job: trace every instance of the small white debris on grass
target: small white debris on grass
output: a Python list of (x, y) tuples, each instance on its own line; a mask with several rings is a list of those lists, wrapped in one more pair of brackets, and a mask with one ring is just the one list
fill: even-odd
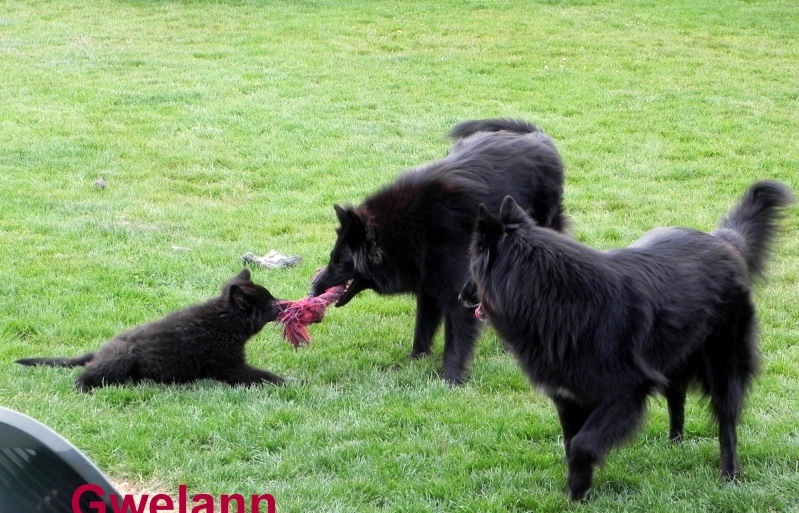
[(281, 254), (275, 250), (270, 250), (265, 256), (257, 256), (250, 252), (245, 253), (241, 258), (243, 263), (255, 263), (265, 268), (272, 269), (293, 266), (298, 264), (301, 260), (301, 256), (286, 256)]

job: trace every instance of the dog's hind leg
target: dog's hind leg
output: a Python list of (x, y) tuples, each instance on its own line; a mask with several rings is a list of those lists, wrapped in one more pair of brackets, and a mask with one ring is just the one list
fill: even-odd
[(719, 426), (719, 441), (721, 457), (720, 472), (722, 477), (729, 480), (734, 480), (739, 475), (739, 464), (737, 454), (737, 426), (741, 411), (743, 399), (746, 389), (746, 383), (739, 378), (726, 380), (720, 376), (717, 380), (711, 377), (710, 387), (711, 405)]
[(89, 393), (92, 388), (121, 383), (136, 379), (136, 371), (137, 359), (130, 346), (124, 339), (119, 338), (109, 342), (98, 350), (93, 358), (85, 367), (83, 371), (76, 380), (76, 386), (81, 392)]
[(442, 317), (441, 309), (437, 301), (434, 297), (420, 293), (417, 298), (416, 320), (412, 352), (411, 351), (409, 358), (414, 359), (430, 355), (434, 335), (438, 329), (441, 323)]
[(591, 487), (594, 467), (599, 464), (610, 449), (620, 444), (632, 435), (643, 417), (645, 410), (648, 391), (643, 388), (617, 395), (603, 403), (593, 410), (577, 434), (571, 439), (568, 463), (568, 475), (567, 482), (570, 498), (576, 501), (584, 499)]
[(739, 474), (739, 464), (737, 454), (737, 426), (742, 410), (744, 398), (757, 366), (757, 353), (755, 342), (756, 321), (752, 305), (748, 302), (729, 322), (725, 323), (724, 332), (718, 337), (713, 337), (708, 345), (706, 380), (713, 410), (719, 425), (719, 440), (721, 456), (720, 471), (722, 477), (728, 480), (735, 480)]
[(135, 372), (136, 360), (131, 354), (126, 356), (111, 360), (95, 360), (87, 365), (84, 370), (78, 377), (75, 384), (77, 389), (85, 393), (89, 393), (93, 388), (122, 383), (136, 380)]
[(443, 376), (447, 382), (458, 385), (464, 383), (467, 370), (472, 357), (480, 326), (479, 321), (474, 315), (473, 311), (458, 304), (457, 306), (451, 306), (445, 314), (445, 339), (443, 361)]
[[(736, 408), (730, 404), (734, 401), (732, 396), (736, 394), (730, 390), (728, 399), (713, 400), (713, 407), (719, 422), (719, 440), (721, 456), (720, 472), (722, 477), (728, 480), (734, 480), (738, 477), (740, 470), (737, 454), (737, 426), (738, 416), (734, 411)], [(729, 403), (724, 405), (719, 405), (719, 402)]]

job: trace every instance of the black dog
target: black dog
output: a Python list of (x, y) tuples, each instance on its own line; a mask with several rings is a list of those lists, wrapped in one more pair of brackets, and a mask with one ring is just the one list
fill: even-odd
[(670, 438), (682, 439), (684, 402), (688, 386), (696, 382), (709, 398), (720, 429), (721, 475), (732, 480), (739, 472), (736, 450), (736, 430), (745, 394), (757, 369), (756, 320), (751, 294), (752, 278), (761, 273), (783, 209), (794, 200), (786, 186), (766, 180), (751, 186), (740, 201), (710, 234), (686, 228), (662, 228), (651, 231), (629, 247), (604, 253), (595, 251), (557, 233), (537, 226), (511, 198), (505, 198), (498, 219), (481, 206), (470, 254), (471, 279), (460, 293), (464, 303), (479, 303), (501, 338), (509, 345), (529, 379), (554, 401), (562, 428), (568, 467), (568, 490), (573, 501), (583, 499), (591, 487), (593, 471), (610, 449), (630, 437), (643, 417), (648, 395), (659, 392), (666, 395), (670, 416)]
[(449, 136), (459, 138), (446, 158), (405, 173), (394, 182), (368, 198), (358, 208), (334, 206), (340, 225), (328, 265), (316, 280), (311, 292), (316, 296), (330, 287), (349, 282), (349, 286), (336, 305), (343, 306), (362, 290), (372, 289), (381, 294), (412, 293), (417, 297), (416, 323), (411, 359), (429, 354), (434, 336), (443, 318), (445, 323), (443, 378), (452, 383), (462, 383), (480, 327), (470, 311), (458, 302), (458, 291), (468, 276), (468, 248), (478, 204), (483, 203), (492, 211), (497, 211), (504, 196), (511, 195), (528, 210), (540, 225), (560, 230), (566, 225), (561, 202), (563, 179), (562, 161), (551, 139), (526, 122), (500, 119), (466, 122), (454, 128)]
[(203, 303), (173, 312), (161, 319), (142, 325), (120, 334), (103, 345), (98, 351), (71, 358), (29, 358), (16, 360), (21, 365), (45, 365), (65, 367), (86, 366), (78, 378), (75, 386), (85, 393), (95, 387), (125, 382), (136, 382), (145, 379), (163, 383), (182, 383), (208, 378), (234, 385), (252, 385), (264, 382), (279, 384), (284, 381), (281, 377), (246, 364), (244, 348), (246, 341), (259, 332), (266, 323), (275, 320), (279, 312), (275, 299), (267, 289), (250, 281), (250, 272), (246, 269), (223, 285), (220, 296)]

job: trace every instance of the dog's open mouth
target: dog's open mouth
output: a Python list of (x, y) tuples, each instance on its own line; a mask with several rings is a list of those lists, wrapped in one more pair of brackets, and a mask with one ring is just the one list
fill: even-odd
[(474, 314), (477, 319), (485, 319), (485, 318), (482, 306), (482, 302), (466, 300), (461, 296), (461, 302), (466, 308), (474, 310)]
[(334, 293), (337, 298), (334, 303), (336, 307), (345, 306), (355, 296), (362, 291), (373, 287), (371, 281), (358, 276), (348, 278), (336, 283), (342, 274), (346, 276), (352, 276), (353, 272), (340, 273), (333, 273), (333, 279), (335, 284), (330, 284), (330, 276), (327, 268), (319, 269), (311, 282), (311, 290), (310, 295), (315, 296)]
[(364, 281), (358, 278), (354, 278), (349, 280), (348, 280), (342, 284), (345, 288), (345, 290), (341, 296), (335, 304), (336, 307), (340, 307), (344, 306), (356, 295), (360, 292), (368, 288)]
[(459, 295), (458, 298), (461, 304), (467, 308), (474, 310), (475, 317), (479, 319), (484, 319), (484, 315), (482, 307), (482, 303), (477, 296), (477, 290), (475, 284), (472, 282), (468, 282), (464, 286)]

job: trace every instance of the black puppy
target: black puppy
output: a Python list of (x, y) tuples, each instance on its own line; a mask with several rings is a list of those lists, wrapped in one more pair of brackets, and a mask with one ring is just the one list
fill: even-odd
[(666, 395), (670, 416), (670, 436), (678, 441), (682, 437), (684, 405), (687, 387), (696, 382), (709, 399), (720, 428), (721, 476), (732, 480), (738, 473), (736, 429), (745, 395), (757, 370), (756, 320), (752, 297), (752, 278), (761, 273), (783, 209), (794, 200), (787, 187), (776, 182), (762, 181), (751, 186), (714, 232), (706, 233), (686, 228), (662, 228), (653, 230), (627, 248), (606, 252), (595, 251), (557, 233), (537, 226), (511, 198), (505, 198), (498, 219), (481, 206), (471, 249), (470, 276), (460, 295), (465, 304), (478, 302), (501, 338), (509, 345), (529, 379), (554, 401), (562, 428), (568, 467), (568, 490), (573, 501), (583, 499), (591, 487), (593, 471), (609, 450), (631, 436), (643, 417), (648, 396), (658, 392)]
[(65, 367), (85, 366), (85, 371), (77, 378), (76, 385), (82, 392), (88, 392), (94, 387), (146, 379), (162, 383), (183, 383), (203, 379), (214, 379), (233, 385), (252, 385), (265, 382), (277, 384), (284, 382), (282, 377), (246, 364), (244, 344), (268, 322), (275, 320), (279, 312), (275, 299), (266, 288), (251, 282), (249, 271), (245, 269), (237, 276), (225, 283), (219, 296), (203, 303), (173, 312), (161, 319), (142, 325), (120, 334), (104, 344), (98, 351), (71, 358), (29, 358), (16, 360), (21, 365), (45, 365)]
[(458, 303), (458, 291), (468, 277), (468, 248), (478, 204), (483, 203), (493, 212), (497, 212), (504, 197), (510, 194), (527, 209), (540, 225), (563, 230), (567, 221), (562, 208), (563, 164), (552, 140), (526, 121), (497, 119), (466, 122), (455, 127), (449, 135), (457, 140), (449, 154), (440, 160), (407, 172), (392, 183), (368, 198), (358, 207), (334, 207), (340, 224), (328, 265), (315, 281), (311, 294), (319, 295), (330, 287), (349, 282), (349, 286), (336, 305), (343, 306), (362, 290), (372, 289), (381, 294), (413, 293), (417, 299), (416, 321), (411, 358), (429, 355), (435, 334), (443, 318), (445, 330), (443, 376), (450, 383), (462, 383), (479, 331), (479, 324), (470, 311)]

